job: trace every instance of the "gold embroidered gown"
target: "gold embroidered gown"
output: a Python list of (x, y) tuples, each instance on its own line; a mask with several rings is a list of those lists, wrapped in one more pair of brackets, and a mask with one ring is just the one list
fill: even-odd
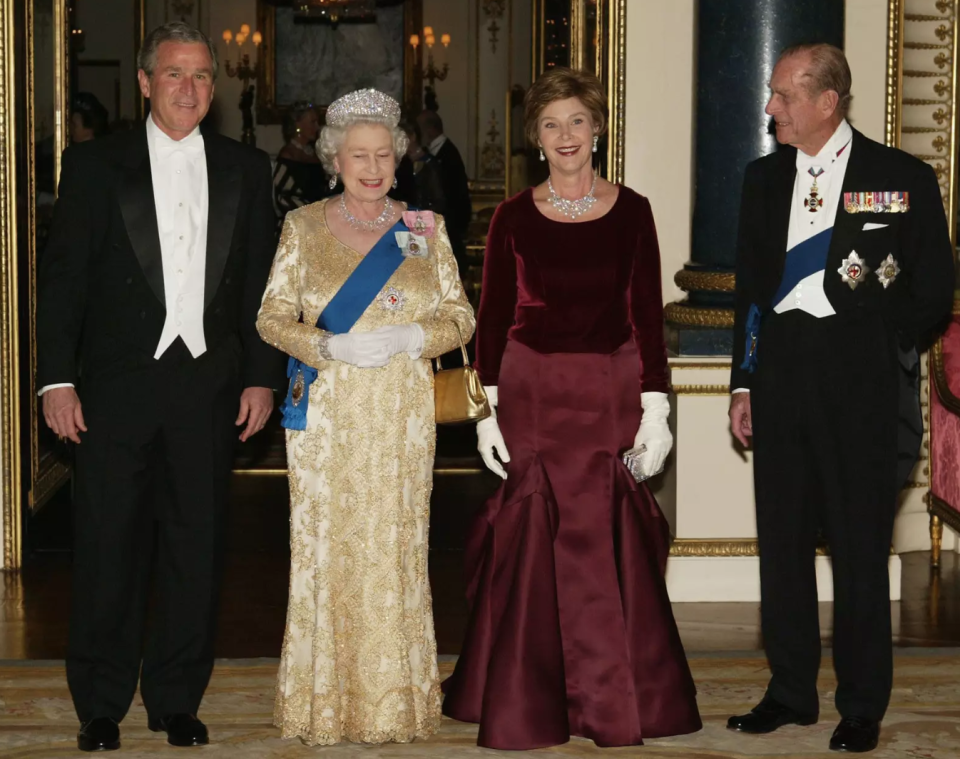
[(428, 258), (406, 258), (351, 331), (369, 331), (387, 325), (417, 322), (426, 334), (421, 359), (412, 360), (402, 352), (382, 368), (364, 369), (318, 356), (322, 333), (314, 327), (319, 315), (363, 257), (334, 237), (325, 223), (325, 200), (288, 213), (257, 323), (265, 341), (319, 370), (309, 392), (306, 430), (286, 432), (291, 510), (291, 567), (288, 613), (278, 678), (275, 722), (285, 737), (299, 736), (308, 744), (407, 742), (429, 736), (439, 728), (441, 698), (427, 564), (429, 509), (435, 448), (433, 372), (430, 360), (458, 346), (455, 322), (467, 341), (475, 329), (474, 313), (466, 298), (442, 219), (437, 217), (436, 234), (428, 240)]

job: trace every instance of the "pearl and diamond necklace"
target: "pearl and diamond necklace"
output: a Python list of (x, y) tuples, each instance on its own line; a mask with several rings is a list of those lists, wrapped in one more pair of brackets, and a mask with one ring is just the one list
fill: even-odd
[(587, 195), (575, 200), (569, 200), (558, 195), (553, 186), (552, 181), (548, 176), (549, 201), (552, 206), (560, 213), (568, 218), (575, 219), (589, 212), (597, 201), (597, 199), (594, 195), (597, 182), (597, 176), (595, 172), (591, 187)]
[(368, 221), (359, 219), (348, 210), (345, 200), (345, 194), (341, 194), (339, 204), (339, 212), (343, 219), (355, 230), (366, 232), (372, 232), (379, 231), (391, 225), (394, 212), (394, 206), (388, 195), (385, 198), (384, 210), (376, 219)]

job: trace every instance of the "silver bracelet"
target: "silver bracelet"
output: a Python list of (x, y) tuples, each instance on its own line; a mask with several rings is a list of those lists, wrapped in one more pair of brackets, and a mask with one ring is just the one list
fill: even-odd
[(321, 360), (332, 360), (332, 357), (329, 351), (329, 341), (332, 336), (332, 333), (325, 331), (320, 331), (320, 335), (317, 339), (317, 346), (318, 354)]

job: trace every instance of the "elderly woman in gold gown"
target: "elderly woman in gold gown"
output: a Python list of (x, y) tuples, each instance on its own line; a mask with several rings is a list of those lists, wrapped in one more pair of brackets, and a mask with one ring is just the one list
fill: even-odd
[[(442, 218), (415, 214), (387, 198), (397, 160), (406, 148), (397, 102), (382, 93), (363, 89), (332, 104), (317, 149), (329, 173), (343, 178), (344, 193), (288, 213), (257, 324), (262, 338), (317, 372), (312, 384), (293, 386), (285, 408), (301, 403), (307, 412), (299, 430), (286, 425), (291, 512), (291, 568), (287, 622), (278, 677), (275, 721), (285, 737), (299, 736), (306, 744), (406, 742), (431, 735), (440, 725), (440, 688), (427, 566), (427, 545), (435, 433), (432, 359), (459, 346), (458, 329), (466, 341), (475, 329), (473, 311), (465, 296)], [(349, 330), (336, 334), (322, 328), (330, 302), (364, 260), (391, 245), (402, 246), (403, 259)]]

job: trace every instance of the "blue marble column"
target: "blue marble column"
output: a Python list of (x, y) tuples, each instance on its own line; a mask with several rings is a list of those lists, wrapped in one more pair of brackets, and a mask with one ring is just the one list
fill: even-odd
[(724, 312), (732, 307), (732, 273), (735, 262), (740, 195), (745, 167), (749, 162), (778, 148), (764, 109), (769, 95), (767, 86), (779, 53), (787, 46), (805, 42), (826, 42), (843, 47), (844, 3), (840, 0), (700, 0), (698, 21), (696, 125), (696, 189), (693, 219), (691, 261), (676, 279), (690, 295), (680, 309), (668, 309), (668, 321), (676, 331), (674, 346), (681, 355), (726, 355), (732, 351), (732, 322), (728, 327)]

